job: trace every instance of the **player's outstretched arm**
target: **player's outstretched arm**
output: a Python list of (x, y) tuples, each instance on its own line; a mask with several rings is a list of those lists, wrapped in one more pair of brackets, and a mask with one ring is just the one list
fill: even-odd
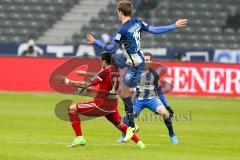
[(86, 36), (88, 44), (93, 44), (98, 47), (104, 50), (105, 51), (107, 51), (111, 53), (114, 53), (119, 47), (118, 43), (114, 42), (116, 41), (110, 42), (107, 44), (105, 44), (100, 41), (95, 39), (92, 35), (89, 34)]
[(169, 32), (176, 29), (186, 27), (187, 25), (187, 21), (188, 23), (187, 19), (181, 19), (177, 20), (175, 24), (170, 25), (166, 26), (161, 26), (157, 27), (151, 26), (148, 27), (147, 32), (149, 32), (155, 34), (161, 34)]
[(55, 78), (59, 83), (63, 83), (71, 85), (75, 87), (86, 88), (90, 87), (91, 85), (91, 83), (83, 81), (76, 81), (68, 79), (66, 76), (58, 75), (56, 75)]
[(79, 70), (81, 71), (76, 71), (76, 75), (81, 76), (90, 76), (88, 77), (92, 78), (98, 74), (96, 73), (83, 71)]
[(87, 33), (86, 39), (87, 37), (87, 43), (89, 44), (93, 44), (98, 47), (102, 49), (104, 49), (105, 45), (105, 44), (100, 41), (95, 39), (92, 35), (88, 34)]

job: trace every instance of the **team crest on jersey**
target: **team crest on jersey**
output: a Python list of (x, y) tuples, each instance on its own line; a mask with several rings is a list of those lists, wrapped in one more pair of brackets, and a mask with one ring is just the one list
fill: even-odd
[(131, 74), (130, 73), (126, 73), (125, 80), (127, 81), (131, 79)]
[(118, 33), (117, 32), (116, 39), (116, 40), (120, 40), (121, 39), (121, 35)]

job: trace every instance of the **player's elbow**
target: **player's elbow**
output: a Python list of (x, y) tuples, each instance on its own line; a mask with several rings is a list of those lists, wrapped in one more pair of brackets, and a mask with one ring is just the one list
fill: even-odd
[(119, 47), (117, 43), (109, 41), (110, 42), (107, 42), (104, 48), (104, 50), (111, 53), (115, 53), (118, 49)]

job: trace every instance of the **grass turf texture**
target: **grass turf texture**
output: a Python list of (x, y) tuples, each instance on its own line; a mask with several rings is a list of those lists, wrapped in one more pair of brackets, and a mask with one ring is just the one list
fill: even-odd
[[(27, 160), (31, 159), (36, 160), (83, 160), (92, 160), (96, 159), (101, 160), (145, 159), (164, 160), (238, 160), (240, 156), (240, 117), (240, 99), (189, 97), (168, 97), (168, 101), (175, 110), (175, 114), (179, 116), (174, 118), (174, 127), (180, 142), (179, 146), (171, 144), (165, 127), (162, 121), (150, 116), (151, 112), (145, 109), (137, 122), (140, 127), (139, 136), (146, 145), (146, 150), (140, 150), (132, 141), (125, 144), (114, 144), (121, 133), (113, 127), (105, 118), (100, 118), (82, 122), (82, 128), (87, 144), (83, 147), (69, 148), (65, 147), (75, 138), (73, 132), (68, 122), (61, 121), (55, 116), (54, 109), (56, 104), (63, 99), (73, 99), (75, 102), (80, 101), (88, 100), (87, 98), (75, 97), (57, 94), (37, 93), (14, 93), (0, 92), (0, 160)], [(122, 103), (119, 109), (123, 110)]]

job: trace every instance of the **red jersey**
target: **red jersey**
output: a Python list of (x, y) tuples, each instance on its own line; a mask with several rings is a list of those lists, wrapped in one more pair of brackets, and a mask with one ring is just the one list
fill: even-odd
[(93, 80), (91, 85), (94, 86), (98, 86), (97, 93), (96, 97), (94, 99), (95, 103), (99, 105), (99, 106), (102, 105), (116, 105), (117, 103), (117, 92), (119, 85), (119, 80), (118, 82), (119, 74), (118, 70), (116, 67), (112, 67), (112, 66), (99, 72), (97, 76), (96, 75), (94, 80)]

